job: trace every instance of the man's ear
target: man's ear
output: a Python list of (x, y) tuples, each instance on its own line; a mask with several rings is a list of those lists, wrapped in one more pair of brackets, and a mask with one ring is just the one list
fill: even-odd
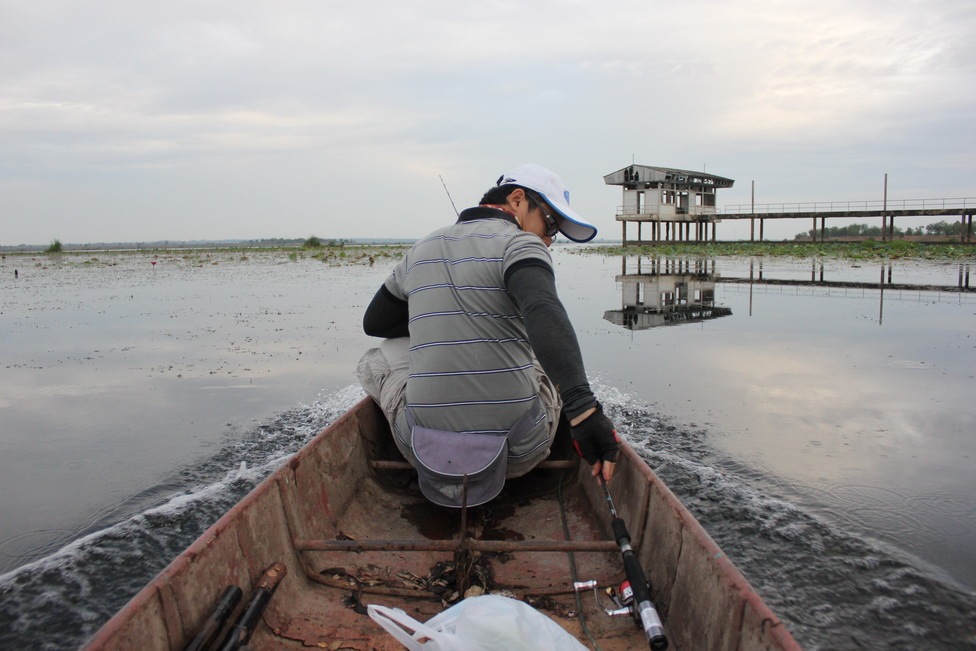
[(514, 209), (518, 204), (522, 202), (527, 201), (527, 197), (523, 188), (517, 188), (508, 195), (507, 199), (507, 203)]

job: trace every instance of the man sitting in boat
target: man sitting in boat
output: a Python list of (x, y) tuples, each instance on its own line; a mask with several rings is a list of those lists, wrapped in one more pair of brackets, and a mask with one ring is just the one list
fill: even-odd
[(366, 392), (379, 404), (389, 421), (397, 448), (418, 471), (420, 488), (430, 501), (448, 507), (474, 506), (492, 500), (502, 489), (505, 479), (524, 475), (549, 455), (561, 410), (569, 422), (576, 451), (591, 465), (593, 477), (612, 478), (618, 449), (615, 429), (589, 387), (576, 334), (557, 293), (549, 247), (559, 231), (575, 243), (593, 240), (598, 230), (569, 207), (569, 192), (555, 172), (530, 163), (501, 176), (476, 207), (462, 211), (456, 223), (435, 231), (415, 244), (375, 294), (363, 317), (366, 334), (386, 338), (379, 347), (365, 352), (357, 371)]

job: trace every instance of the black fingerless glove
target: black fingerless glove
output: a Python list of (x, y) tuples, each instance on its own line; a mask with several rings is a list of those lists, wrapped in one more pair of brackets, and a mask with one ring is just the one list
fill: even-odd
[(604, 414), (602, 406), (598, 404), (595, 412), (577, 425), (571, 427), (571, 434), (577, 453), (591, 465), (599, 461), (616, 462), (619, 449), (617, 434), (612, 424)]

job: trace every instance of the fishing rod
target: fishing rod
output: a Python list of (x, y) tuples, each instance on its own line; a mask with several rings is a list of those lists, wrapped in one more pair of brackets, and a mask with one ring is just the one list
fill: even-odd
[(236, 651), (246, 646), (258, 624), (262, 619), (263, 614), (282, 579), (287, 573), (287, 568), (281, 562), (276, 562), (264, 572), (243, 612), (238, 618), (232, 629), (228, 632), (220, 647), (220, 651)]
[(229, 616), (244, 594), (241, 588), (236, 585), (228, 585), (215, 605), (210, 615), (194, 639), (182, 651), (202, 651), (208, 648), (212, 642), (223, 628)]
[(453, 200), (441, 175), (439, 175), (439, 179), (440, 179), (442, 184), (456, 214), (457, 217), (459, 214), (455, 204), (454, 204)]
[[(668, 648), (668, 640), (665, 634), (662, 622), (651, 600), (648, 583), (640, 563), (631, 546), (631, 538), (625, 523), (617, 512), (606, 481), (601, 473), (599, 477), (611, 515), (611, 527), (622, 554), (625, 571), (633, 599), (629, 603), (634, 618), (642, 626), (651, 649), (655, 651), (662, 651)], [(630, 596), (622, 589), (623, 602), (626, 605)]]

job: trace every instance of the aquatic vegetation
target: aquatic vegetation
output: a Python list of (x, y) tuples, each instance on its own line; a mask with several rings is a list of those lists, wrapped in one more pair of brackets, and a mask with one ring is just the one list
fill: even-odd
[(970, 244), (928, 243), (899, 240), (888, 242), (868, 240), (863, 242), (849, 243), (778, 242), (734, 242), (649, 244), (624, 246), (616, 245), (603, 245), (583, 247), (576, 250), (581, 253), (597, 253), (603, 255), (621, 255), (626, 254), (668, 256), (730, 256), (824, 258), (852, 259), (856, 260), (877, 259), (976, 260), (976, 247)]

